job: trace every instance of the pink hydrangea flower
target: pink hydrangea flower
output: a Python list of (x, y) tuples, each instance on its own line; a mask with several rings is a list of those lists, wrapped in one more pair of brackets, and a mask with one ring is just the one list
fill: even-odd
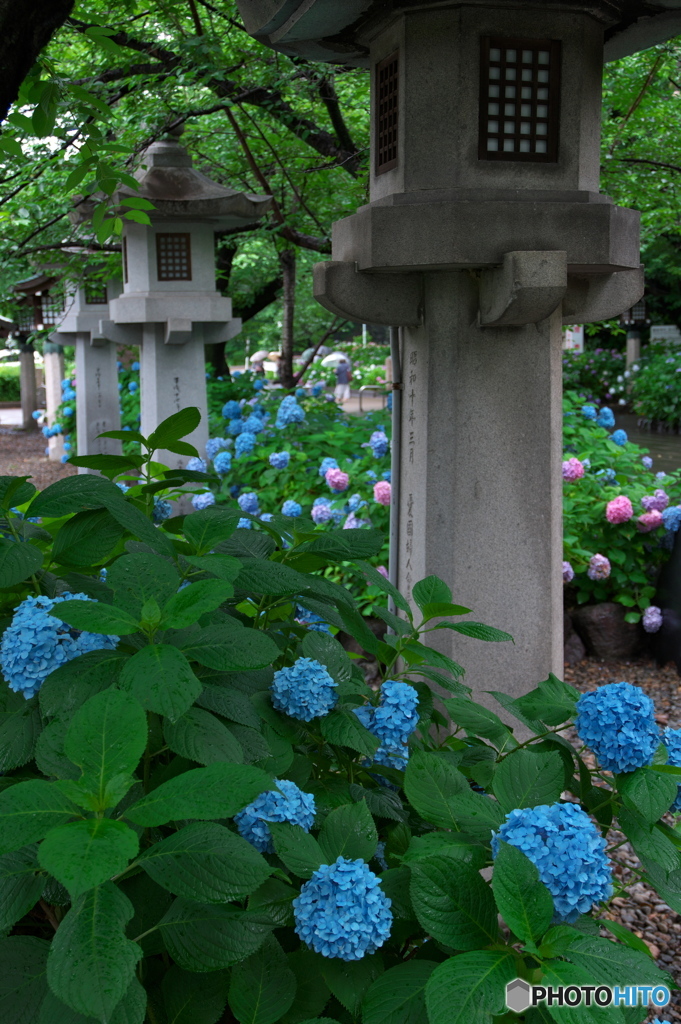
[(574, 457), (562, 462), (562, 474), (564, 479), (571, 482), (583, 477), (585, 470), (584, 466), (580, 460)]
[(387, 481), (381, 480), (374, 484), (373, 491), (375, 500), (379, 503), (385, 506), (390, 505), (391, 497), (391, 483)]
[(658, 606), (650, 606), (644, 612), (642, 621), (643, 629), (648, 633), (656, 633), (661, 627), (663, 622), (662, 611)]
[(332, 491), (339, 492), (347, 490), (349, 483), (349, 475), (337, 468), (330, 468), (325, 475), (325, 479)]
[(377, 567), (377, 570), (384, 578), (389, 579), (389, 574), (385, 566), (381, 565)]
[(632, 504), (629, 498), (624, 495), (620, 495), (608, 502), (606, 509), (606, 518), (610, 523), (617, 524), (625, 522), (632, 518), (634, 513)]
[(587, 571), (587, 575), (590, 579), (595, 581), (607, 579), (611, 571), (611, 565), (607, 557), (597, 553), (590, 560)]
[(575, 574), (573, 569), (569, 561), (563, 561), (562, 566), (562, 570), (563, 582), (567, 583), (571, 582), (574, 578)]
[(644, 496), (641, 500), (641, 504), (646, 512), (657, 511), (662, 512), (668, 507), (670, 499), (663, 489), (656, 489), (653, 496)]
[(638, 517), (637, 526), (640, 532), (650, 532), (663, 524), (663, 520), (662, 513), (656, 509), (649, 511)]

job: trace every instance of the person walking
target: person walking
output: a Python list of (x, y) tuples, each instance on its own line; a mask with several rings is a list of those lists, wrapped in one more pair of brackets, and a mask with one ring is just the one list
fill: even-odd
[(335, 369), (336, 381), (337, 381), (334, 394), (336, 402), (342, 405), (350, 396), (351, 367), (348, 359), (341, 359)]

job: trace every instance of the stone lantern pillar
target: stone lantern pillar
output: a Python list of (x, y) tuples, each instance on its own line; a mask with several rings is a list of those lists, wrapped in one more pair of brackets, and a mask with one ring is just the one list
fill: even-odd
[[(122, 454), (121, 441), (98, 437), (102, 432), (120, 429), (120, 421), (116, 347), (100, 330), (101, 321), (108, 318), (109, 303), (121, 292), (121, 282), (114, 279), (108, 282), (92, 279), (86, 277), (80, 284), (66, 283), (65, 314), (58, 324), (58, 330), (50, 336), (50, 341), (57, 345), (75, 345), (77, 394), (76, 423), (79, 456), (98, 454)], [(61, 373), (57, 382), (53, 379), (49, 395), (52, 401), (61, 402)], [(79, 466), (78, 473), (91, 472)]]
[[(152, 144), (143, 155), (143, 167), (137, 174), (140, 195), (154, 203), (150, 226), (124, 220), (123, 239), (123, 293), (109, 304), (109, 318), (101, 323), (102, 334), (113, 341), (140, 346), (141, 430), (147, 437), (164, 418), (185, 407), (197, 406), (203, 415), (200, 425), (187, 439), (201, 451), (208, 437), (204, 345), (225, 342), (238, 333), (242, 322), (232, 316), (231, 300), (220, 295), (216, 289), (214, 231), (245, 227), (257, 221), (270, 207), (272, 198), (235, 191), (212, 181), (192, 167), (192, 158), (175, 137)], [(182, 467), (187, 459), (167, 451), (158, 453), (158, 460), (174, 468)], [(114, 195), (114, 202), (123, 203), (133, 190), (123, 187)]]
[[(19, 342), (21, 400), (22, 410), (22, 429), (27, 430), (37, 430), (37, 423), (32, 414), (36, 407), (36, 375), (33, 344), (28, 340), (28, 336), (35, 331), (40, 331), (49, 326), (55, 324), (62, 314), (63, 302), (61, 295), (51, 294), (51, 288), (56, 284), (56, 279), (48, 274), (39, 274), (19, 282), (12, 287), (18, 297), (17, 318), (17, 329), (14, 333)], [(51, 453), (53, 445), (49, 444)]]
[(494, 688), (517, 696), (551, 673), (562, 674), (561, 475), (561, 325), (609, 318), (634, 304), (644, 289), (639, 257), (639, 213), (618, 207), (599, 190), (601, 83), (605, 41), (617, 57), (681, 31), (681, 12), (661, 11), (661, 4), (627, 0), (439, 0), (365, 0), (333, 5), (320, 0), (237, 0), (248, 31), (267, 44), (292, 55), (371, 68), (371, 137), (370, 202), (333, 226), (333, 260), (315, 267), (314, 295), (328, 309), (355, 320), (402, 326), (403, 396), (399, 509), (399, 587), (409, 596), (413, 583), (432, 572), (447, 580), (457, 601), (474, 610), (475, 618), (511, 632), (516, 644), (481, 644), (442, 630), (434, 643), (468, 668), (466, 681), (480, 692)]

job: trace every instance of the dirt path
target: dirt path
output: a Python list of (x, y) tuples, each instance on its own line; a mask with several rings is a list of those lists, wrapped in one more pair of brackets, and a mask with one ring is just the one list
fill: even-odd
[(44, 454), (46, 442), (40, 431), (25, 431), (21, 429), (9, 427), (0, 427), (0, 476), (27, 476), (40, 491), (59, 479), (77, 473), (76, 467), (49, 460)]

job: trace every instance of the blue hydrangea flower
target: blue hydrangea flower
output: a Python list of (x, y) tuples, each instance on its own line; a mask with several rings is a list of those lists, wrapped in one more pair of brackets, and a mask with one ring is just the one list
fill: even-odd
[(358, 511), (367, 504), (361, 497), (359, 494), (355, 493), (347, 501), (346, 505), (348, 512), (354, 513)]
[(303, 792), (293, 781), (274, 779), (277, 790), (263, 792), (250, 804), (234, 817), (240, 835), (253, 845), (261, 853), (274, 853), (274, 846), (268, 822), (288, 822), (301, 827), (308, 833), (313, 824), (316, 811), (314, 795)]
[(283, 503), (281, 511), (283, 515), (291, 517), (299, 517), (302, 513), (302, 506), (297, 502), (293, 500), (287, 500)]
[(139, 390), (139, 384), (135, 381), (130, 381), (128, 384), (128, 391), (133, 394)]
[(229, 488), (229, 492), (230, 496), (234, 499), (238, 498), (241, 491), (241, 486), (238, 484), (232, 484)]
[(386, 844), (382, 841), (378, 841), (374, 857), (383, 871), (388, 870), (389, 866), (385, 858)]
[(243, 432), (237, 436), (235, 444), (235, 453), (237, 458), (238, 458), (245, 454), (250, 454), (253, 450), (256, 444), (256, 438), (255, 434), (248, 432)]
[(191, 457), (186, 464), (186, 469), (195, 472), (206, 472), (207, 466), (206, 462), (201, 457)]
[(62, 665), (90, 651), (115, 648), (119, 641), (118, 637), (76, 630), (47, 613), (60, 603), (71, 600), (91, 601), (84, 593), (68, 594), (54, 598), (29, 596), (17, 606), (10, 625), (5, 631), (0, 648), (0, 668), (11, 689), (16, 692), (22, 692), (27, 699), (33, 697), (49, 674)]
[(257, 378), (259, 379), (254, 380), (253, 384), (254, 390), (258, 391), (262, 390), (265, 386), (265, 380), (261, 378)]
[(511, 811), (497, 833), (492, 838), (492, 856), (497, 857), (501, 840), (521, 850), (538, 869), (540, 879), (553, 895), (555, 921), (573, 922), (582, 914), (589, 911), (594, 903), (608, 899), (613, 892), (611, 867), (605, 852), (607, 844), (590, 818), (578, 805), (570, 803), (556, 803)]
[(229, 435), (235, 437), (240, 435), (244, 429), (244, 420), (241, 418), (236, 418), (229, 421), (227, 429)]
[(275, 423), (276, 428), (282, 429), (290, 424), (297, 422), (302, 422), (305, 418), (305, 412), (298, 404), (295, 396), (287, 395), (282, 401), (279, 407)]
[(311, 518), (316, 525), (323, 525), (333, 518), (333, 511), (327, 502), (319, 503), (315, 502), (311, 510)]
[(596, 407), (592, 404), (586, 404), (582, 406), (581, 411), (585, 419), (590, 420), (596, 420), (597, 416), (597, 411)]
[(72, 387), (63, 391), (62, 398), (63, 401), (72, 401), (76, 399), (76, 392)]
[(322, 383), (318, 383), (313, 386), (312, 391), (312, 397), (318, 397), (324, 390), (325, 385)]
[(583, 694), (578, 700), (575, 724), (579, 737), (596, 755), (603, 769), (617, 773), (628, 772), (651, 763), (660, 741), (659, 731), (654, 719), (654, 703), (641, 689), (626, 682), (604, 685), (595, 691)]
[(372, 483), (377, 481), (377, 476), (376, 472), (372, 470), (368, 470), (365, 475), (368, 481)]
[(233, 370), (231, 375), (233, 379), (238, 379), (242, 375), (241, 371), (237, 370)]
[(216, 455), (213, 462), (213, 466), (217, 474), (223, 476), (230, 472), (231, 467), (232, 457), (231, 452), (223, 450)]
[(134, 372), (139, 372), (140, 370), (140, 365), (139, 361), (134, 361), (131, 365), (131, 370)]
[(300, 387), (296, 388), (295, 393), (296, 398), (300, 398), (305, 397), (306, 393), (304, 388)]
[(616, 473), (614, 469), (610, 467), (599, 471), (595, 475), (600, 478), (600, 482), (604, 485), (609, 485), (616, 482)]
[(252, 411), (251, 415), (259, 416), (263, 420), (267, 420), (271, 414), (262, 406), (255, 400), (252, 405)]
[(628, 440), (628, 436), (626, 432), (622, 429), (617, 429), (611, 436), (611, 440), (619, 446), (624, 446)]
[(72, 446), (70, 442), (63, 442), (63, 447), (66, 452), (70, 452), (72, 448)]
[(392, 391), (388, 394), (386, 406), (389, 411), (392, 412), (393, 406), (393, 396)]
[(69, 461), (69, 454), (65, 454), (61, 456), (60, 461), (63, 465)]
[(262, 417), (254, 413), (252, 413), (248, 418), (243, 421), (243, 425), (242, 427), (243, 431), (248, 431), (254, 434), (258, 433), (264, 429), (264, 423)]
[[(66, 389), (71, 387), (71, 380), (69, 379), (65, 379), (61, 381), (61, 387), (62, 391)], [(122, 368), (122, 364), (118, 363), (119, 368)]]
[(69, 417), (73, 415), (73, 409), (69, 406), (65, 406), (62, 411), (63, 415), (67, 417)]
[(388, 438), (384, 431), (380, 430), (372, 432), (368, 445), (370, 447), (375, 458), (383, 457), (389, 451), (390, 443)]
[(388, 482), (391, 482), (391, 470), (387, 470), (382, 473), (382, 478)]
[(245, 492), (238, 497), (237, 501), (241, 511), (253, 514), (257, 514), (259, 511), (259, 504), (257, 492)]
[(643, 456), (641, 460), (643, 467), (648, 470), (652, 469), (653, 463), (653, 459), (649, 456)]
[(243, 517), (238, 520), (237, 527), (241, 529), (251, 529), (253, 525), (252, 521), (247, 518)]
[(607, 429), (610, 429), (615, 426), (615, 418), (612, 410), (608, 407), (603, 407), (598, 414), (596, 421), (598, 425)]
[(229, 444), (229, 440), (226, 438), (210, 438), (205, 445), (206, 457), (209, 461), (213, 461), (217, 455), (219, 451), (226, 449)]
[(287, 451), (274, 452), (269, 455), (269, 462), (271, 466), (277, 469), (284, 469), (288, 467), (290, 459), (290, 453)]
[(274, 518), (273, 514), (269, 513), (262, 513), (259, 518), (263, 522), (271, 522)]
[(404, 770), (409, 754), (407, 745), (410, 736), (416, 728), (419, 720), (417, 690), (408, 684), (387, 679), (381, 686), (378, 708), (368, 704), (353, 710), (365, 727), (382, 741), (372, 759), (377, 763)]
[(667, 475), (665, 472), (661, 471), (655, 474), (655, 478), (658, 483), (662, 483), (667, 479)]
[(222, 409), (222, 415), (224, 419), (231, 420), (240, 418), (241, 414), (241, 410), (240, 403), (235, 400), (229, 400), (224, 405)]
[(303, 721), (310, 721), (314, 718), (326, 715), (337, 703), (338, 695), (336, 690), (337, 684), (323, 665), (314, 659), (300, 657), (292, 666), (283, 668), (275, 672), (271, 689), (273, 706), (293, 718)]
[[(681, 730), (673, 730), (667, 727), (663, 730), (662, 737), (662, 741), (667, 749), (668, 753), (668, 757), (667, 764), (679, 767), (681, 767)], [(676, 812), (681, 811), (681, 783), (677, 789), (677, 795), (669, 810)]]
[(300, 605), (297, 605), (296, 612), (295, 621), (302, 625), (305, 625), (309, 630), (323, 632), (330, 634), (331, 630), (329, 624), (320, 616), (312, 612)]
[(327, 457), (322, 460), (318, 472), (319, 477), (325, 478), (326, 472), (330, 469), (336, 469), (340, 468), (337, 461), (334, 458)]
[(201, 510), (209, 507), (215, 504), (215, 495), (209, 490), (192, 496), (192, 505), (195, 510)]
[(123, 493), (127, 493), (129, 489), (129, 486), (123, 482), (117, 482), (116, 485)]
[(172, 514), (172, 506), (169, 501), (154, 495), (152, 515), (152, 521), (157, 525), (169, 518)]
[(663, 524), (666, 530), (673, 533), (677, 532), (681, 523), (681, 505), (676, 505), (674, 506), (670, 506), (663, 510), (662, 514), (663, 520)]
[(333, 865), (322, 865), (302, 887), (300, 895), (293, 900), (296, 933), (307, 946), (323, 956), (350, 961), (359, 960), (377, 950), (389, 937), (392, 923), (391, 900), (382, 892), (380, 880), (362, 859), (352, 860), (339, 856)]

